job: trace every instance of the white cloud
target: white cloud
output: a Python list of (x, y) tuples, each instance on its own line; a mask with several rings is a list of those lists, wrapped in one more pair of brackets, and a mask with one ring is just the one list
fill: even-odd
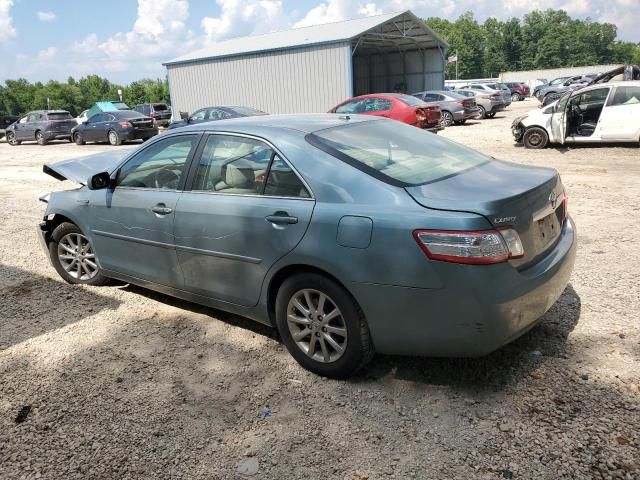
[(234, 0), (215, 0), (221, 10), (218, 17), (204, 17), (201, 22), (205, 35), (205, 43), (209, 43), (232, 37), (242, 36), (257, 33), (263, 33), (279, 29), (288, 28), (289, 22), (284, 12), (282, 1), (260, 0), (250, 0), (246, 1)]
[(0, 0), (0, 38), (9, 39), (15, 37), (17, 33), (15, 28), (13, 26), (12, 18), (10, 15), (13, 4), (13, 0)]
[(39, 51), (36, 57), (40, 60), (49, 60), (57, 56), (58, 51), (57, 47), (53, 46), (51, 46), (47, 48)]
[[(374, 2), (367, 2), (355, 0), (328, 0), (311, 9), (303, 18), (294, 24), (294, 27), (301, 27), (339, 21), (349, 19), (380, 14), (384, 11), (389, 11), (388, 2), (381, 2), (380, 7)], [(394, 9), (399, 11), (399, 8)]]
[(55, 20), (56, 20), (57, 16), (55, 13), (48, 11), (42, 12), (44, 11), (38, 11), (37, 14), (38, 19), (43, 22), (51, 22)]

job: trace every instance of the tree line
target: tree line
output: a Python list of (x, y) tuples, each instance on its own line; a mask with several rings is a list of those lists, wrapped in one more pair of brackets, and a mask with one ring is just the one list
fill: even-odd
[(168, 83), (166, 79), (142, 79), (123, 86), (111, 82), (105, 78), (95, 75), (90, 75), (77, 80), (70, 76), (66, 82), (50, 81), (46, 83), (39, 82), (31, 83), (25, 79), (7, 80), (0, 87), (0, 114), (20, 115), (32, 110), (45, 109), (61, 109), (69, 111), (74, 116), (89, 108), (97, 101), (108, 100), (119, 100), (118, 90), (122, 90), (122, 100), (131, 107), (139, 103), (157, 102), (170, 103)]
[[(448, 55), (458, 54), (458, 79), (498, 77), (499, 72), (620, 63), (640, 64), (640, 43), (616, 41), (617, 27), (612, 24), (571, 18), (564, 10), (550, 10), (543, 11), (535, 10), (525, 15), (522, 19), (514, 18), (504, 21), (491, 18), (480, 24), (471, 12), (467, 12), (454, 21), (433, 17), (425, 19), (426, 24), (449, 43)], [(446, 73), (446, 79), (454, 79), (456, 74), (456, 64), (448, 63)]]

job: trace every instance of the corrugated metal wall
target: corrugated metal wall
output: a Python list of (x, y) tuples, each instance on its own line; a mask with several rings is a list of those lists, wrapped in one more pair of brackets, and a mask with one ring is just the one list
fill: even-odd
[(393, 92), (395, 87), (402, 83), (406, 84), (406, 92), (411, 93), (426, 90), (442, 89), (444, 84), (444, 62), (439, 49), (433, 49), (409, 51), (404, 54), (398, 53), (363, 55), (355, 55), (353, 61), (353, 73), (355, 81), (355, 95), (370, 93)]
[(176, 116), (178, 111), (192, 112), (205, 106), (222, 105), (239, 105), (250, 106), (271, 113), (325, 112), (351, 95), (351, 57), (349, 44), (334, 44), (274, 52), (167, 66), (172, 105)]

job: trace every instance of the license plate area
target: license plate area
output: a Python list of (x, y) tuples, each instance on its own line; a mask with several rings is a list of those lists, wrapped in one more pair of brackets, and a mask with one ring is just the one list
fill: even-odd
[(553, 212), (543, 218), (536, 221), (534, 227), (536, 232), (537, 242), (539, 246), (538, 251), (543, 251), (550, 247), (560, 235), (561, 227), (557, 214)]

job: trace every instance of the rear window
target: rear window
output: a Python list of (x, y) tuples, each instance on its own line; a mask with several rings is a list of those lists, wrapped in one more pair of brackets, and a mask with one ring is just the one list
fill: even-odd
[(395, 94), (395, 98), (410, 106), (420, 106), (424, 105), (424, 102), (420, 99), (412, 95), (400, 94), (396, 95)]
[(235, 112), (240, 115), (248, 116), (265, 115), (266, 113), (262, 111), (249, 107), (237, 106), (232, 107), (228, 110), (231, 110)]
[(463, 146), (433, 134), (399, 122), (379, 121), (371, 121), (344, 125), (322, 130), (306, 136), (308, 142), (324, 151), (374, 177), (393, 185), (405, 187), (430, 183), (453, 176), (488, 162), (490, 158)]
[(168, 106), (165, 104), (153, 104), (153, 109), (156, 111), (164, 111), (168, 110)]
[(73, 118), (70, 113), (66, 112), (62, 112), (64, 113), (49, 113), (48, 115), (48, 119), (51, 120), (66, 120), (71, 119)]

